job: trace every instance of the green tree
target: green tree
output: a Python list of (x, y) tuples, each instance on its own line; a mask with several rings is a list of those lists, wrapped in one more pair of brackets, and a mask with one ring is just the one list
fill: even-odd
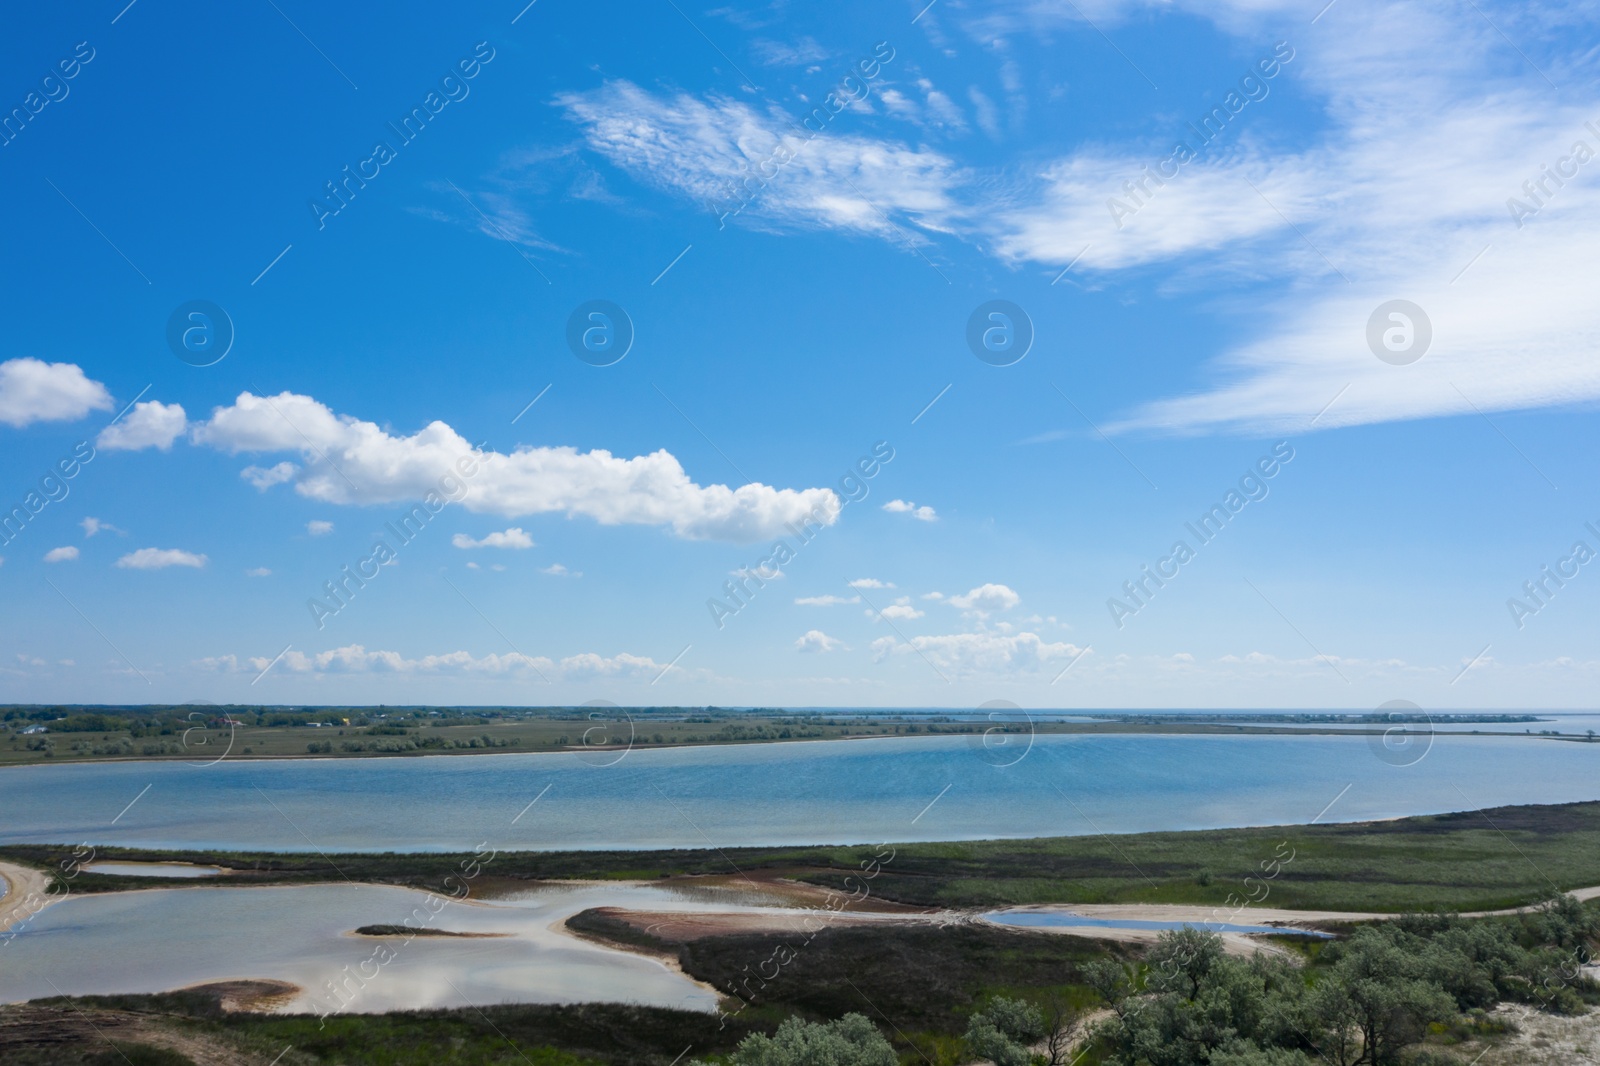
[(1329, 1045), (1343, 1050), (1338, 1066), (1384, 1066), (1397, 1061), (1400, 1050), (1423, 1037), (1428, 1023), (1450, 1017), (1456, 1006), (1449, 993), (1423, 976), (1424, 961), (1398, 944), (1394, 930), (1363, 927), (1338, 948), (1338, 958), (1326, 986), (1318, 988), (1314, 1001), (1318, 1019), (1330, 1036)]
[(834, 1021), (825, 1023), (806, 1022), (792, 1017), (784, 1021), (772, 1037), (755, 1033), (742, 1041), (730, 1060), (733, 1066), (898, 1066), (899, 1059), (893, 1048), (872, 1023), (863, 1015), (852, 1013)]
[(997, 1066), (1032, 1066), (1034, 1057), (1030, 1047), (1045, 1035), (1045, 1023), (1040, 1009), (1023, 1001), (996, 996), (985, 1008), (972, 1016), (965, 1037), (973, 1053), (992, 1062)]

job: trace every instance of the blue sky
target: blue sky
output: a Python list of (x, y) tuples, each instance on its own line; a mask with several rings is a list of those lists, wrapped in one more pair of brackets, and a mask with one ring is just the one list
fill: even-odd
[[(1428, 708), (1593, 706), (1600, 514), (1592, 452), (1600, 317), (1590, 260), (1600, 212), (1594, 5), (1295, 3), (890, 3), (823, 12), (793, 4), (401, 5), (381, 17), (276, 2), (233, 9), (122, 1), (23, 15), (3, 44), (1, 179), (11, 206), (0, 373), (2, 701), (694, 704), (1091, 707), (1368, 707), (1402, 697)], [(1034, 338), (1024, 357), (980, 359), (966, 340), (974, 311), (996, 299), (1020, 307)], [(574, 354), (568, 318), (597, 299), (622, 309), (633, 337), (625, 356)], [(232, 345), (179, 356), (186, 322)], [(1216, 506), (1214, 538), (1187, 528)]]

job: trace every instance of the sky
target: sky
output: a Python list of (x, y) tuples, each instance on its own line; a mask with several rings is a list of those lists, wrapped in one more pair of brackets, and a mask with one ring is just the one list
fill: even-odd
[(1596, 4), (943, 0), (848, 5), (641, 3), (394, 4), (382, 17), (282, 0), (232, 6), (99, 0), (20, 12), (0, 48), (0, 168), (12, 253), (0, 261), (0, 701), (783, 706), (1370, 708), (1401, 698), (1425, 708), (1592, 708), (1600, 666), (1595, 245), (1600, 219)]

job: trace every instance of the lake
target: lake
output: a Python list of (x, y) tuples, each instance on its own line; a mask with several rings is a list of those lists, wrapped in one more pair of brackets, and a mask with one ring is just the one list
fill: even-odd
[(171, 761), (20, 766), (0, 770), (0, 841), (291, 851), (469, 851), (481, 841), (498, 850), (650, 848), (1005, 838), (1190, 829), (1371, 819), (1516, 804), (1600, 799), (1600, 745), (1500, 736), (1420, 738), (1398, 751), (1384, 748), (1379, 738), (1302, 736), (1036, 736), (1011, 736), (997, 748), (968, 737), (904, 738), (578, 753), (265, 761), (230, 758), (206, 767)]

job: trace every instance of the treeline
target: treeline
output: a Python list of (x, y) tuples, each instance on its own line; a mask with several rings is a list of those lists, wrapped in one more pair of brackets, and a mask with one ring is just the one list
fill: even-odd
[(1413, 916), (1357, 928), (1349, 937), (1322, 946), (1313, 963), (1303, 969), (1282, 958), (1258, 954), (1247, 961), (1223, 954), (1221, 937), (1191, 929), (1164, 935), (1138, 970), (1101, 961), (1084, 967), (1084, 975), (1113, 1013), (1089, 1034), (1107, 1066), (1274, 1066), (1382, 1066), (1454, 1061), (1406, 1051), (1431, 1035), (1445, 1043), (1506, 1030), (1489, 1012), (1505, 1001), (1552, 1013), (1579, 1014), (1600, 1001), (1600, 986), (1582, 973), (1600, 929), (1600, 914), (1563, 895), (1535, 911), (1512, 918), (1467, 920), (1448, 916)]
[[(1600, 926), (1600, 917), (1567, 896), (1532, 913), (1506, 920), (1421, 916), (1357, 928), (1347, 939), (1327, 943), (1305, 967), (1286, 957), (1258, 953), (1248, 959), (1227, 956), (1220, 935), (1192, 929), (1166, 933), (1140, 963), (1095, 959), (1062, 972), (1070, 987), (1086, 981), (1110, 1016), (1085, 1025), (1092, 1016), (1051, 991), (1041, 1002), (995, 994), (970, 1013), (959, 1047), (946, 1047), (950, 1061), (982, 1060), (998, 1066), (1066, 1066), (1070, 1063), (1126, 1066), (1460, 1066), (1467, 1060), (1442, 1053), (1438, 1046), (1509, 1033), (1513, 1023), (1489, 1012), (1504, 1001), (1559, 1014), (1579, 1014), (1600, 999), (1600, 988), (1581, 971)], [(735, 1066), (896, 1066), (904, 1059), (871, 1019), (849, 1012), (834, 1022), (814, 1022), (792, 1015), (771, 1035), (751, 1034), (726, 1061)]]

